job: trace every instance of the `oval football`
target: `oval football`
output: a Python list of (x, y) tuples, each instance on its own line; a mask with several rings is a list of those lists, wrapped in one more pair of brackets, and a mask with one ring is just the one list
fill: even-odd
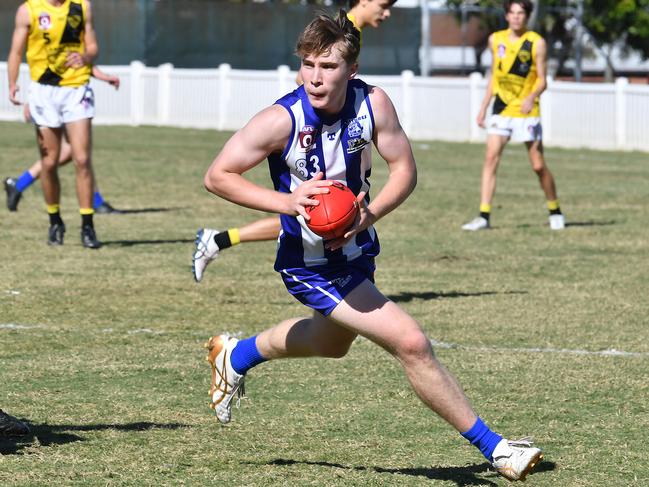
[(353, 223), (357, 215), (358, 209), (358, 205), (355, 194), (346, 186), (339, 182), (335, 181), (329, 188), (331, 192), (313, 196), (321, 203), (317, 206), (306, 208), (311, 219), (307, 224), (310, 230), (326, 240), (341, 237)]

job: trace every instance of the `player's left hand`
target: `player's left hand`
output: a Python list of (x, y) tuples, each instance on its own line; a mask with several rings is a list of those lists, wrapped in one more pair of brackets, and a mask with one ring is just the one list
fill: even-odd
[(345, 245), (357, 234), (366, 229), (376, 221), (375, 215), (369, 210), (365, 202), (365, 198), (367, 191), (360, 191), (356, 199), (359, 209), (355, 222), (342, 237), (331, 240), (325, 242), (325, 247), (329, 250), (335, 250), (341, 248)]
[(526, 97), (521, 104), (521, 113), (525, 115), (529, 113), (530, 113), (533, 108), (534, 104), (534, 98)]
[(67, 67), (76, 68), (74, 69), (80, 68), (86, 65), (87, 63), (84, 56), (81, 53), (72, 51), (74, 52), (68, 52), (65, 65)]
[(115, 87), (116, 90), (119, 90), (120, 84), (120, 78), (117, 76), (112, 76), (112, 75), (108, 77), (107, 81), (110, 85)]

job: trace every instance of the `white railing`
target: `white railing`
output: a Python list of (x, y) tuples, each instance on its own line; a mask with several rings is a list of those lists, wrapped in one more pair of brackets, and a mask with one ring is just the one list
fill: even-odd
[[(101, 68), (122, 78), (119, 92), (106, 84), (93, 79), (92, 84), (96, 95), (97, 115), (95, 122), (100, 124), (155, 125), (236, 130), (257, 112), (294, 88), (296, 74), (284, 65), (273, 71), (233, 70), (227, 64), (215, 69), (177, 69), (167, 64), (156, 68), (146, 67), (141, 62), (134, 62), (127, 66), (106, 66)], [(626, 79), (619, 79), (613, 84), (598, 84), (549, 81), (548, 89), (541, 98), (545, 141), (547, 145), (601, 149), (636, 150), (649, 151), (649, 86), (629, 84)], [(391, 97), (406, 131), (411, 138), (424, 140), (483, 141), (486, 133), (474, 123), (487, 81), (478, 72), (463, 78), (421, 78), (406, 70), (401, 76), (361, 76), (366, 82), (382, 87)], [(0, 83), (0, 120), (21, 120), (21, 109), (8, 102), (8, 88), (5, 81)], [(21, 97), (25, 98), (29, 80), (27, 66), (23, 64), (20, 75)], [(0, 63), (0, 80), (7, 80), (6, 63)]]

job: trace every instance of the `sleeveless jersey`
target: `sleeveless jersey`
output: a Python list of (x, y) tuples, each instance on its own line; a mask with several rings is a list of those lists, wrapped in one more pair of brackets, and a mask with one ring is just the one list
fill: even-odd
[[(272, 181), (276, 190), (285, 193), (290, 193), (302, 182), (311, 178), (318, 172), (324, 172), (324, 179), (340, 181), (345, 184), (357, 195), (362, 189), (368, 191), (365, 202), (369, 202), (369, 178), (371, 171), (369, 158), (361, 158), (362, 150), (372, 142), (374, 122), (368, 91), (368, 85), (358, 79), (352, 79), (348, 83), (345, 103), (340, 113), (334, 116), (329, 116), (312, 108), (303, 85), (275, 102), (287, 110), (292, 120), (292, 130), (283, 154), (271, 154), (268, 159)], [(360, 233), (341, 249), (334, 251), (325, 249), (323, 239), (309, 230), (302, 216), (295, 217), (281, 214), (282, 226), (275, 265), (276, 270), (324, 265), (337, 265), (344, 264), (362, 255), (370, 257), (378, 255), (380, 248), (375, 230), (372, 226)]]
[(537, 78), (536, 62), (536, 49), (537, 43), (541, 36), (533, 31), (527, 31), (515, 42), (510, 42), (509, 35), (511, 31), (508, 29), (495, 32), (492, 38), (493, 71), (492, 76), (495, 99), (493, 107), (494, 114), (510, 117), (540, 117), (539, 98), (536, 98), (533, 109), (527, 114), (522, 114), (520, 110), (522, 102), (532, 91)]
[(77, 69), (66, 67), (65, 64), (68, 52), (85, 52), (84, 33), (86, 14), (86, 7), (82, 0), (65, 0), (61, 6), (54, 6), (45, 0), (27, 0), (26, 4), (30, 14), (30, 29), (28, 38), (26, 55), (32, 81), (47, 85), (78, 87), (87, 83), (91, 73), (91, 66), (85, 66)]
[(361, 48), (362, 46), (362, 29), (359, 27), (358, 26), (356, 21), (355, 16), (348, 13), (347, 16), (354, 26), (359, 33), (359, 41)]

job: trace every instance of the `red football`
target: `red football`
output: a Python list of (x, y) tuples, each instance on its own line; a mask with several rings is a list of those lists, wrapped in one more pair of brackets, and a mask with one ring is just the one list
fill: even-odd
[(309, 229), (324, 239), (329, 240), (343, 236), (346, 231), (354, 222), (358, 212), (358, 203), (354, 194), (347, 186), (335, 180), (329, 188), (329, 193), (313, 195), (313, 199), (319, 200), (319, 205), (305, 208), (311, 219), (306, 223)]

